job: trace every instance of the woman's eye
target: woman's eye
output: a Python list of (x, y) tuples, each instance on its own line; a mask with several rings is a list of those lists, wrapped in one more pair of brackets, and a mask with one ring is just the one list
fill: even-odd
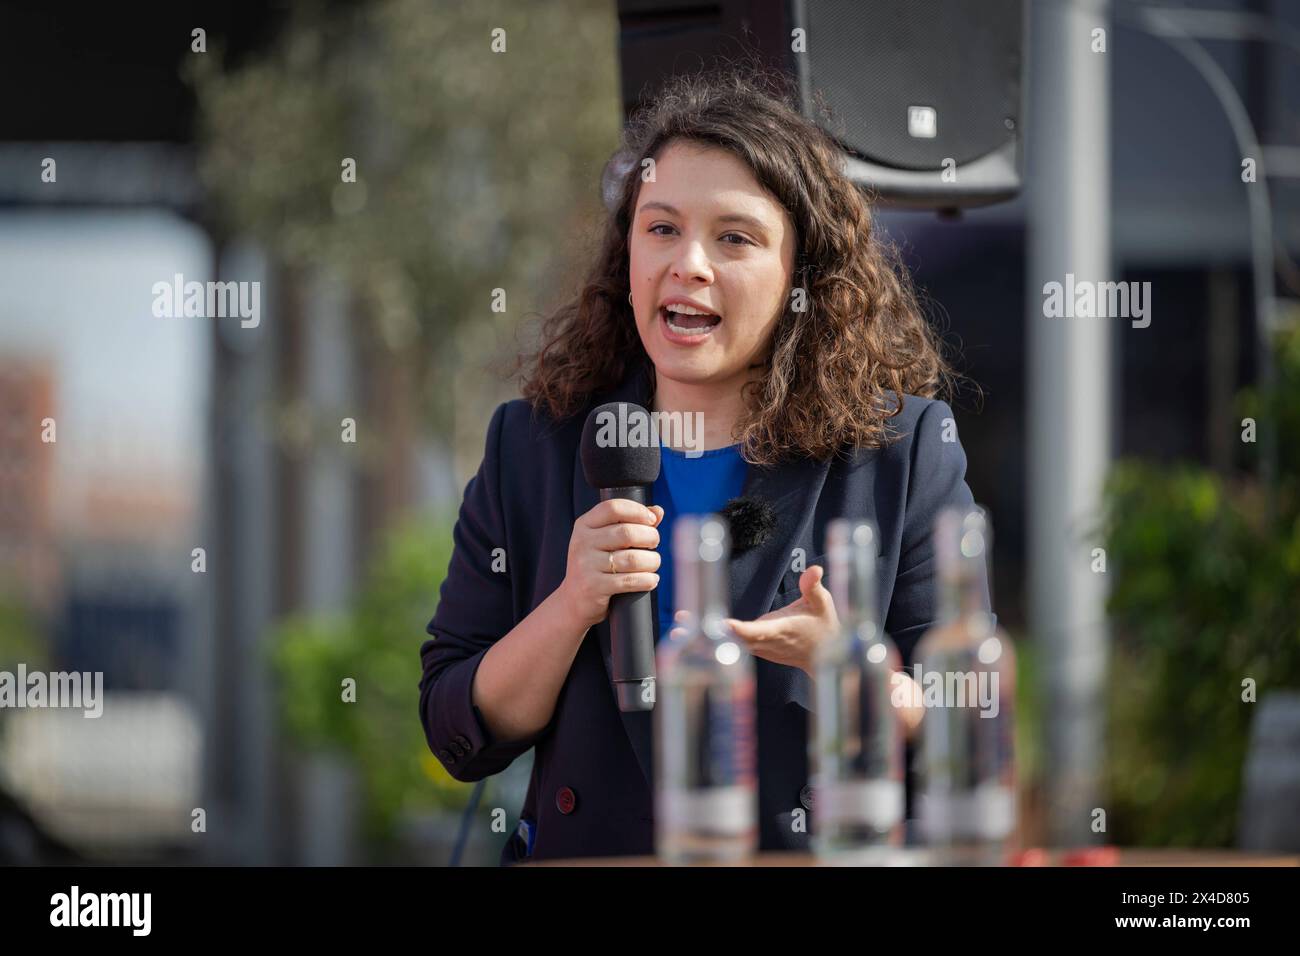
[[(719, 238), (727, 244), (739, 245), (748, 244), (753, 244), (751, 240), (740, 234), (736, 233), (727, 233)], [(660, 223), (647, 228), (650, 234), (662, 236), (668, 235), (675, 231), (675, 227), (668, 224)]]

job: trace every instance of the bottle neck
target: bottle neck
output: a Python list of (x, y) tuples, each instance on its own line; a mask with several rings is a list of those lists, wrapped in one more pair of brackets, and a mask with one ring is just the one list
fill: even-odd
[(876, 583), (875, 578), (875, 553), (861, 548), (844, 547), (834, 549), (828, 557), (829, 590), (841, 625), (849, 634), (874, 635), (877, 631)]
[(957, 622), (968, 621), (978, 616), (988, 616), (982, 558), (964, 559), (955, 567), (941, 575), (939, 583), (939, 619), (942, 626)]
[(705, 561), (691, 554), (678, 559), (675, 568), (676, 610), (686, 610), (694, 621), (699, 621), (708, 616), (727, 617), (730, 600), (728, 569), (725, 559)]

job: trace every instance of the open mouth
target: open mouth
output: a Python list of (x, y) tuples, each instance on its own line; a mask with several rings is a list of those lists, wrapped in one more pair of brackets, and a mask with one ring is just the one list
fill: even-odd
[(686, 337), (699, 337), (709, 334), (722, 320), (718, 315), (679, 305), (668, 305), (660, 308), (660, 315), (670, 332), (677, 336)]

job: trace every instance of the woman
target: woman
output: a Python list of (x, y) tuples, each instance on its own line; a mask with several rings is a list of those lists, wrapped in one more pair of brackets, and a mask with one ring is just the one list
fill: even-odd
[[(653, 853), (651, 713), (620, 713), (610, 684), (608, 608), (611, 594), (657, 589), (658, 635), (669, 629), (672, 593), (665, 591), (671, 519), (678, 513), (716, 511), (739, 495), (767, 502), (776, 520), (764, 542), (731, 557), (733, 627), (757, 658), (760, 850), (806, 849), (810, 827), (793, 825), (798, 807), (813, 813), (806, 750), (813, 649), (837, 624), (820, 561), (826, 523), (838, 516), (870, 518), (880, 531), (879, 611), (905, 660), (936, 614), (931, 529), (939, 508), (973, 503), (950, 408), (936, 397), (950, 375), (907, 281), (874, 234), (867, 202), (842, 174), (833, 142), (791, 107), (788, 90), (735, 76), (677, 79), (625, 132), (625, 155), (639, 158), (624, 180), (596, 262), (578, 298), (549, 318), (524, 380), (523, 399), (502, 404), (491, 418), (482, 466), (468, 485), (454, 536), (454, 552), (422, 653), (421, 716), (430, 747), (456, 779), (474, 781), (499, 771), (532, 746), (537, 751), (519, 828), (501, 861)], [(578, 462), (580, 434), (589, 409), (619, 399), (702, 421), (702, 439), (691, 448), (662, 448), (663, 470), (649, 508), (623, 499), (599, 503)]]

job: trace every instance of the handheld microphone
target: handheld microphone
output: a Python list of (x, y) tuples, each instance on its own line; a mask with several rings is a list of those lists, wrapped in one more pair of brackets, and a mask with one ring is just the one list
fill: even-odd
[[(658, 477), (661, 463), (657, 437), (652, 434), (653, 420), (642, 406), (629, 402), (613, 402), (598, 407), (590, 413), (584, 426), (580, 453), (585, 479), (598, 492), (602, 501), (614, 498), (630, 499), (646, 506), (650, 504), (650, 487)], [(620, 712), (652, 711), (655, 698), (655, 648), (651, 592), (631, 592), (611, 595), (609, 617), (611, 637), (612, 679)]]

